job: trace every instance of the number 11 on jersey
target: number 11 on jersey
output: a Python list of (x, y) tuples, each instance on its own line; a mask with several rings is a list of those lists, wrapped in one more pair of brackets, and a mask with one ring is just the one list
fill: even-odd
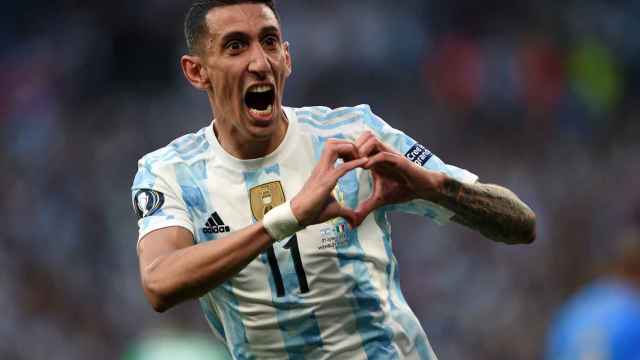
[[(280, 181), (275, 181), (254, 187), (250, 189), (250, 203), (253, 216), (256, 220), (261, 221), (266, 213), (275, 207), (285, 202), (285, 198), (283, 188)], [(301, 293), (307, 293), (309, 289), (301, 258), (297, 236), (295, 234), (285, 243), (284, 248), (290, 251), (298, 281)], [(285, 296), (285, 289), (284, 284), (273, 245), (267, 249), (267, 257), (274, 281), (276, 289), (277, 296), (281, 297)]]

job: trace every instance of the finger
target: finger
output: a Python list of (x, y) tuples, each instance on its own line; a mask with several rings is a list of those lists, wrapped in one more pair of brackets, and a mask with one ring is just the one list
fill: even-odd
[(360, 158), (360, 155), (358, 150), (355, 144), (348, 142), (349, 143), (341, 144), (336, 147), (336, 152), (339, 158), (344, 159), (342, 160), (349, 161), (354, 160)]
[(380, 177), (376, 172), (372, 172), (372, 180), (373, 180), (371, 192), (368, 198), (363, 201), (359, 203), (355, 211), (358, 217), (360, 223), (364, 220), (369, 213), (379, 207), (383, 200), (382, 193), (382, 185)]
[(358, 138), (355, 143), (356, 147), (359, 149), (360, 149), (362, 145), (366, 142), (372, 137), (374, 137), (373, 133), (369, 131), (364, 131)]
[(330, 140), (326, 145), (321, 158), (325, 163), (329, 164), (333, 164), (339, 157), (347, 161), (359, 158), (359, 153), (354, 143), (346, 141), (338, 140)]
[(336, 181), (343, 176), (348, 172), (356, 168), (361, 167), (365, 164), (367, 163), (368, 159), (367, 157), (362, 157), (364, 158), (360, 158), (346, 162), (335, 168), (334, 176)]
[(355, 211), (358, 225), (363, 221), (371, 212), (379, 207), (381, 203), (380, 199), (377, 195), (374, 194), (363, 202), (359, 204)]
[(382, 144), (376, 137), (370, 137), (369, 139), (360, 146), (358, 148), (359, 151), (362, 156), (369, 156), (374, 155), (382, 151), (383, 151)]
[(391, 164), (397, 162), (396, 156), (390, 153), (386, 152), (380, 152), (370, 157), (369, 157), (367, 162), (362, 167), (366, 169), (371, 169), (372, 167), (379, 166), (382, 164)]

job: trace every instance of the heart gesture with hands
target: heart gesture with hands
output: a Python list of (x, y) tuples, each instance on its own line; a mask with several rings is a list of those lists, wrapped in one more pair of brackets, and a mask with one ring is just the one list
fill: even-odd
[[(344, 217), (353, 228), (359, 225), (357, 213), (352, 209), (346, 208), (339, 204), (331, 194), (339, 179), (351, 170), (362, 166), (368, 161), (368, 157), (361, 157), (354, 143), (342, 140), (328, 140), (318, 163), (312, 172), (309, 178), (300, 191), (291, 201), (292, 210), (300, 225), (305, 226), (321, 223), (337, 217)], [(345, 160), (342, 164), (335, 165), (338, 158)]]
[(373, 178), (373, 187), (371, 196), (359, 205), (356, 211), (358, 222), (360, 224), (370, 212), (378, 208), (386, 205), (405, 202), (420, 198), (428, 200), (435, 199), (444, 180), (444, 175), (437, 172), (429, 171), (414, 163), (381, 141), (373, 134), (367, 131), (357, 139), (356, 146), (361, 157), (368, 157), (368, 161), (361, 167), (370, 170)]
[[(382, 142), (372, 132), (364, 132), (355, 143), (342, 140), (328, 140), (319, 162), (301, 190), (292, 200), (291, 204), (293, 212), (301, 225), (306, 226), (323, 222), (336, 217), (344, 217), (353, 228), (360, 225), (367, 215), (376, 209), (385, 205), (404, 202), (419, 198), (434, 199), (438, 194), (445, 175), (423, 169)], [(373, 187), (371, 196), (359, 205), (355, 210), (344, 207), (330, 194), (340, 178), (355, 167), (370, 170), (373, 178)], [(343, 159), (344, 163), (336, 165), (337, 158)]]

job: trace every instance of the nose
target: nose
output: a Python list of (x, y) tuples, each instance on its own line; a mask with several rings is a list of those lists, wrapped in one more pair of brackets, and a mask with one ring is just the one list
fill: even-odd
[(248, 67), (248, 71), (256, 75), (261, 79), (265, 78), (271, 69), (271, 66), (268, 58), (261, 45), (257, 45), (253, 47), (250, 62)]

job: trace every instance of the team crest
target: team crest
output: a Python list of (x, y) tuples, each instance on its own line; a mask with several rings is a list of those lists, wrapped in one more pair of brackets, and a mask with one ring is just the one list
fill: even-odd
[(251, 210), (254, 217), (257, 221), (261, 221), (266, 213), (275, 207), (285, 202), (285, 197), (282, 185), (280, 181), (275, 181), (264, 184), (251, 188), (249, 192)]
[(139, 219), (147, 216), (152, 215), (161, 208), (164, 203), (164, 197), (163, 193), (149, 189), (142, 189), (135, 193), (133, 200), (133, 207)]

